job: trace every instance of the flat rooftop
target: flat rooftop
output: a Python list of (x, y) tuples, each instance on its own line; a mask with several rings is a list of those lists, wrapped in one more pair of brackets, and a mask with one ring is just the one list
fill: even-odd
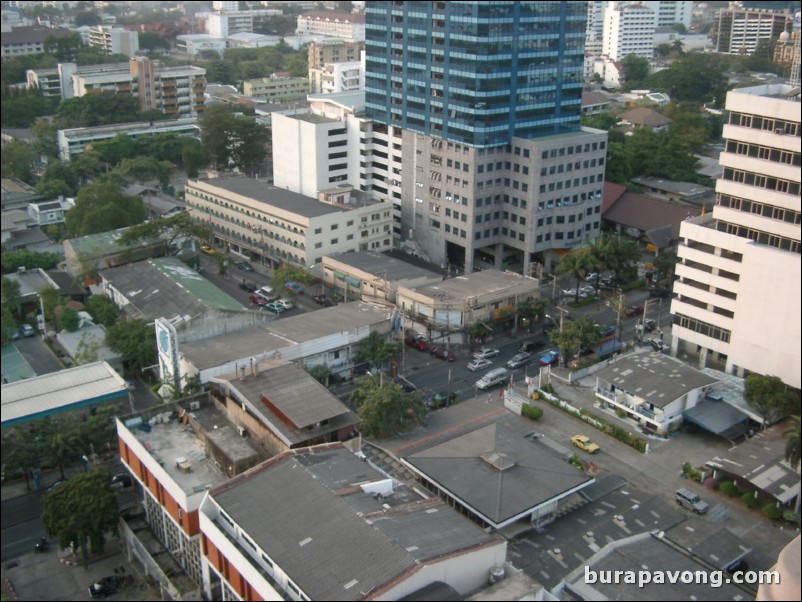
[(708, 187), (689, 182), (675, 181), (652, 177), (641, 176), (632, 178), (632, 182), (660, 190), (677, 194), (688, 197), (712, 194), (714, 190)]
[(181, 344), (181, 353), (199, 370), (220, 366), (235, 359), (259, 355), (280, 350), (289, 346), (378, 324), (387, 323), (388, 329), (391, 310), (385, 306), (361, 301), (341, 304), (290, 317), (277, 319), (265, 324), (187, 344)]
[(618, 388), (641, 398), (657, 407), (662, 408), (691, 391), (717, 383), (716, 379), (687, 365), (678, 359), (663, 354), (647, 351), (641, 351), (623, 356), (595, 374), (598, 379), (614, 384)]
[[(126, 427), (187, 495), (201, 492), (223, 483), (229, 479), (207, 454), (201, 439), (193, 426), (182, 421), (174, 406), (163, 406), (157, 410), (152, 409), (120, 419)], [(203, 430), (206, 436), (232, 460), (250, 458), (259, 454), (246, 437), (239, 436), (235, 428), (222, 413), (210, 402), (206, 402), (198, 409), (191, 411), (194, 424)]]
[(328, 258), (347, 265), (353, 268), (390, 281), (399, 281), (422, 278), (442, 279), (441, 275), (435, 272), (384, 254), (366, 251), (351, 253), (341, 253), (328, 256)]
[(209, 179), (187, 181), (186, 188), (191, 189), (197, 184), (206, 187), (215, 188), (251, 199), (272, 207), (307, 218), (312, 218), (349, 211), (361, 206), (378, 203), (371, 201), (358, 204), (342, 205), (324, 202), (284, 189), (275, 187), (259, 180), (243, 177), (222, 177)]
[(456, 300), (465, 300), (471, 297), (497, 294), (513, 287), (529, 286), (535, 291), (539, 290), (539, 282), (535, 279), (512, 272), (490, 269), (448, 279), (436, 284), (426, 285), (413, 288), (415, 292), (434, 298), (441, 299), (448, 298)]

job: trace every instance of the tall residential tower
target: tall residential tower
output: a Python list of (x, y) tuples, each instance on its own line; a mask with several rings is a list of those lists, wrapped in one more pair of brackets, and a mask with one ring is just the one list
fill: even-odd
[(527, 274), (532, 260), (550, 264), (553, 252), (585, 244), (598, 235), (607, 133), (579, 127), (587, 4), (572, 2), (393, 2), (366, 3), (366, 111), (375, 122), (403, 129), (402, 238), (413, 240), (432, 261), (470, 272), (477, 265), (517, 264)]

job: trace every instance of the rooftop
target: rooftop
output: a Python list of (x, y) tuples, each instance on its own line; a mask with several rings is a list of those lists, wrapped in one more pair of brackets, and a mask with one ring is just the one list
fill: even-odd
[(673, 122), (671, 119), (659, 113), (653, 109), (645, 107), (639, 107), (619, 115), (619, 120), (631, 123), (634, 125), (653, 127), (665, 126)]
[(595, 374), (598, 379), (614, 384), (618, 388), (645, 400), (657, 407), (663, 408), (691, 391), (714, 384), (717, 380), (685, 364), (681, 360), (659, 353), (643, 351), (623, 356)]
[(69, 239), (69, 244), (78, 256), (82, 258), (99, 258), (108, 255), (113, 255), (120, 254), (126, 251), (146, 247), (152, 244), (157, 244), (158, 241), (147, 242), (143, 241), (123, 245), (118, 242), (120, 237), (128, 228), (121, 229), (108, 231), (71, 239)]
[(194, 180), (189, 180), (186, 186), (189, 190), (196, 185), (200, 185), (246, 197), (264, 204), (267, 207), (271, 207), (307, 218), (314, 218), (347, 211), (353, 209), (354, 205), (342, 205), (322, 202), (288, 190), (272, 186), (262, 181), (244, 177), (223, 177), (214, 179)]
[(538, 280), (509, 271), (502, 271), (494, 269), (489, 269), (444, 280), (439, 283), (412, 288), (417, 293), (436, 299), (466, 300), (471, 297), (500, 294), (514, 287), (531, 287), (533, 291), (539, 290)]
[(517, 519), (541, 505), (569, 494), (593, 482), (593, 478), (578, 471), (531, 430), (531, 426), (510, 415), (504, 415), (494, 422), (406, 456), (402, 460), (483, 517), (488, 523), (499, 526)]
[(661, 199), (626, 191), (603, 212), (603, 219), (628, 227), (633, 227), (643, 232), (647, 232), (665, 226), (670, 226), (671, 238), (675, 240), (679, 237), (680, 225), (684, 220), (697, 214), (697, 210), (686, 205), (679, 205)]
[(390, 585), (405, 572), (415, 570), (421, 563), (481, 546), (498, 544), (498, 540), (490, 536), (438, 499), (415, 499), (414, 494), (402, 487), (395, 487), (392, 481), (340, 445), (327, 445), (286, 452), (211, 492), (211, 496), (234, 522), (313, 600), (356, 600), (369, 592)]
[(694, 183), (668, 180), (653, 177), (643, 176), (638, 176), (631, 179), (633, 183), (663, 191), (677, 194), (681, 196), (689, 198), (712, 194), (715, 192), (711, 188)]
[(101, 271), (101, 278), (110, 284), (130, 301), (130, 306), (126, 306), (126, 311), (138, 314), (148, 320), (164, 317), (169, 318), (188, 315), (192, 317), (213, 310), (235, 310), (248, 311), (245, 307), (178, 259), (173, 257), (168, 257), (137, 262)]
[(381, 278), (391, 281), (400, 281), (419, 278), (426, 278), (441, 279), (440, 274), (385, 254), (367, 251), (351, 253), (341, 253), (328, 256), (323, 260), (330, 259)]
[(159, 121), (122, 123), (109, 125), (96, 126), (65, 129), (61, 130), (65, 136), (72, 138), (83, 135), (91, 136), (100, 135), (104, 133), (120, 133), (133, 132), (138, 130), (161, 129), (165, 129), (197, 126), (197, 118), (193, 117), (184, 118)]
[(276, 434), (288, 447), (306, 443), (318, 437), (346, 428), (355, 426), (360, 421), (357, 415), (327, 389), (299, 366), (282, 360), (272, 360), (249, 367), (243, 366), (241, 374), (232, 374), (214, 378), (210, 381), (223, 384), (229, 389), (229, 394), (244, 405)]
[(389, 328), (390, 310), (384, 305), (361, 302), (351, 302), (272, 321), (266, 324), (231, 333), (181, 345), (181, 353), (199, 370), (220, 366), (229, 362), (234, 358), (243, 358), (275, 352), (290, 346), (332, 335), (348, 332), (386, 322)]
[(45, 271), (39, 268), (36, 268), (13, 272), (3, 276), (17, 282), (20, 286), (19, 293), (21, 298), (37, 295), (41, 289), (51, 287), (58, 288), (55, 282), (49, 277)]
[(4, 427), (16, 423), (28, 421), (58, 412), (114, 399), (124, 401), (128, 396), (125, 381), (106, 363), (101, 361), (2, 385), (2, 423)]

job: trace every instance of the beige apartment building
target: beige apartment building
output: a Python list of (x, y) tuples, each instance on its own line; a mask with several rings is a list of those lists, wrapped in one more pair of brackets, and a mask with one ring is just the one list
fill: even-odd
[(710, 363), (722, 365), (726, 372), (742, 376), (749, 372), (780, 377), (787, 385), (797, 388), (801, 385), (802, 352), (800, 299), (802, 278), (800, 251), (802, 224), (800, 217), (800, 173), (802, 148), (799, 88), (779, 84), (737, 89), (727, 93), (726, 108), (729, 118), (723, 129), (725, 148), (720, 157), (724, 175), (716, 182), (717, 200), (712, 212), (682, 223), (674, 290), (679, 296), (672, 301), (671, 310), (674, 319), (672, 353), (698, 352), (701, 367)]
[(335, 188), (319, 192), (317, 199), (271, 186), (261, 181), (243, 177), (224, 177), (208, 180), (189, 180), (185, 189), (187, 207), (193, 219), (211, 228), (215, 235), (217, 246), (275, 269), (285, 263), (309, 268), (320, 262), (324, 255), (352, 251), (384, 251), (392, 248), (392, 203), (376, 201), (350, 187)]

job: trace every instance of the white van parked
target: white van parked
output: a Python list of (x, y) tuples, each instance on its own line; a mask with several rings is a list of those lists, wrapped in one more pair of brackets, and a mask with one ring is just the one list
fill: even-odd
[(476, 387), (483, 390), (487, 389), (498, 384), (504, 383), (508, 378), (508, 370), (505, 368), (497, 368), (490, 371), (479, 380), (476, 383)]

